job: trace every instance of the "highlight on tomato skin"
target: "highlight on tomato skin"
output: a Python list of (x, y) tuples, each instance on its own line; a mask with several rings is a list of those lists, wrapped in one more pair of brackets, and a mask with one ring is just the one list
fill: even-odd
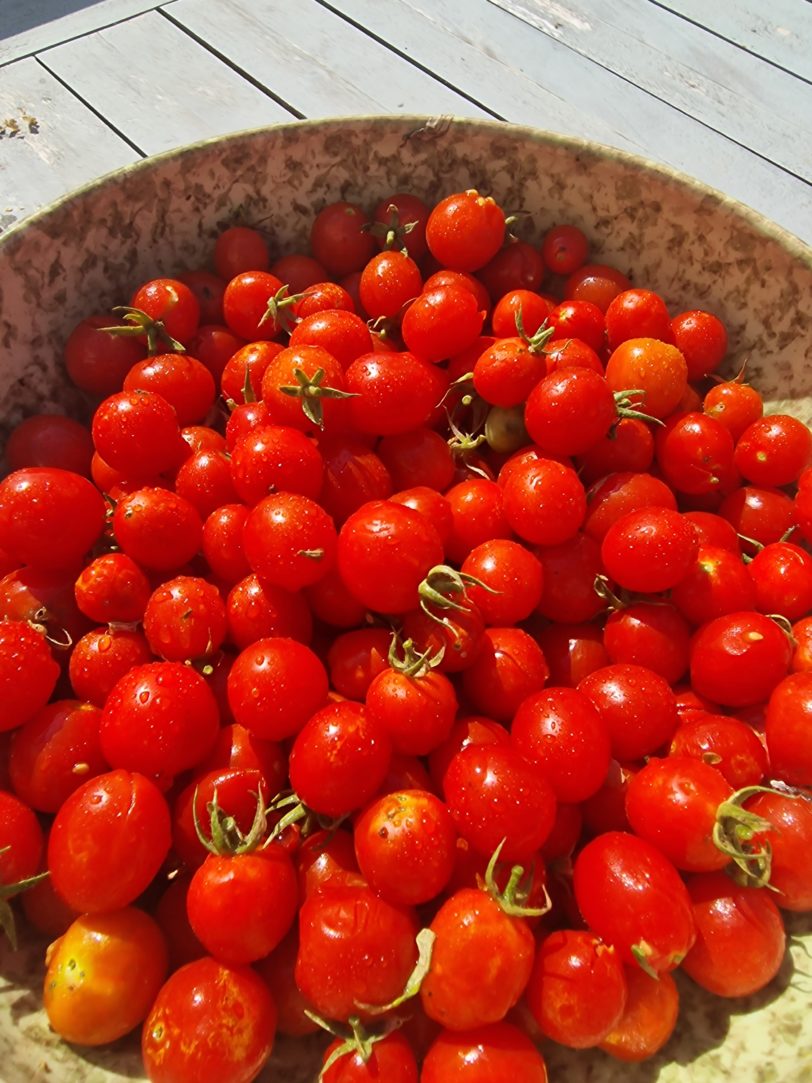
[(54, 1033), (79, 1046), (105, 1045), (141, 1027), (142, 1069), (153, 1083), (252, 1083), (272, 1058), (277, 1029), (304, 1060), (318, 1048), (324, 1083), (546, 1083), (554, 1042), (576, 1076), (586, 1048), (632, 1064), (660, 1055), (680, 1025), (679, 988), (709, 997), (771, 996), (786, 953), (785, 917), (811, 911), (812, 659), (812, 433), (797, 417), (774, 412), (743, 372), (733, 375), (725, 316), (664, 295), (632, 267), (600, 263), (587, 227), (551, 205), (548, 221), (536, 224), (483, 188), (429, 198), (404, 189), (314, 207), (308, 244), (280, 251), (261, 224), (227, 223), (213, 239), (207, 265), (133, 284), (110, 314), (87, 313), (65, 337), (65, 373), (88, 400), (88, 423), (36, 413), (11, 433), (0, 494), (0, 927), (26, 949), (30, 927), (54, 940), (43, 960), (44, 1005)]

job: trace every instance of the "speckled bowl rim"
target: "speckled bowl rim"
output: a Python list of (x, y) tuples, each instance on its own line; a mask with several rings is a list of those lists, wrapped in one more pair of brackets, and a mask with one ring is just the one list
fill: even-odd
[(356, 114), (298, 120), (243, 129), (197, 141), (146, 157), (113, 170), (68, 192), (12, 226), (0, 235), (0, 251), (25, 229), (36, 226), (67, 204), (134, 172), (155, 169), (180, 157), (222, 143), (236, 143), (242, 140), (250, 141), (264, 134), (287, 131), (352, 128), (360, 123), (370, 127), (407, 127), (417, 129), (443, 121), (478, 130), (513, 136), (619, 163), (624, 166), (651, 172), (694, 193), (699, 197), (712, 198), (720, 206), (743, 219), (754, 229), (787, 250), (789, 254), (812, 271), (812, 247), (798, 237), (757, 210), (692, 176), (653, 159), (599, 142), (546, 129), (496, 120), (462, 117), (450, 114), (432, 116), (417, 114)]

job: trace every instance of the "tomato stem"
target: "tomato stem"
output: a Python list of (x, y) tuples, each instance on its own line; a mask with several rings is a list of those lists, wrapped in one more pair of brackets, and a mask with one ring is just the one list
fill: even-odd
[(732, 860), (735, 869), (730, 870), (735, 879), (746, 886), (775, 888), (770, 884), (772, 849), (769, 838), (758, 838), (773, 829), (770, 822), (743, 807), (745, 801), (759, 793), (773, 793), (772, 788), (755, 785), (740, 789), (718, 807), (712, 837), (715, 846)]

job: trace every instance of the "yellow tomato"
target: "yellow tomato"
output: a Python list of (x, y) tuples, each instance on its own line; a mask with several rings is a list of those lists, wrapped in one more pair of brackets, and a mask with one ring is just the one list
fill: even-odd
[(167, 974), (168, 966), (165, 939), (157, 923), (144, 912), (130, 906), (120, 910), (79, 916), (61, 937), (47, 948), (44, 990), (44, 1004), (52, 1029), (67, 1041), (81, 1045), (95, 1046), (114, 1041), (136, 1027), (147, 1015)]

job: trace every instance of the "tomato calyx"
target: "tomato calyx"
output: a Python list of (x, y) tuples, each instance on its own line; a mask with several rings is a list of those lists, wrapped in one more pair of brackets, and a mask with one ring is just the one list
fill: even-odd
[[(18, 945), (14, 913), (10, 905), (10, 900), (45, 879), (51, 873), (47, 870), (11, 884), (0, 884), (0, 928), (5, 934), (13, 950), (17, 950)], [(10, 846), (0, 847), (0, 855), (9, 850)]]
[(116, 306), (111, 310), (124, 320), (126, 324), (100, 328), (100, 330), (109, 334), (127, 337), (146, 337), (148, 354), (152, 356), (168, 348), (170, 352), (181, 353), (187, 352), (185, 346), (169, 334), (163, 322), (150, 316), (141, 309), (129, 306)]
[(297, 381), (297, 385), (280, 385), (278, 390), (291, 397), (300, 398), (303, 412), (310, 421), (319, 427), (323, 427), (323, 399), (344, 399), (356, 397), (356, 393), (347, 392), (328, 386), (323, 386), (323, 381), (325, 377), (325, 371), (322, 367), (315, 371), (312, 376), (308, 376), (301, 368), (294, 368), (294, 375)]
[(595, 576), (593, 584), (593, 588), (595, 592), (606, 604), (609, 610), (615, 612), (620, 611), (628, 607), (632, 603), (626, 592), (622, 590), (616, 591), (612, 586), (608, 577), (602, 573)]
[(215, 855), (224, 855), (231, 856), (253, 852), (259, 847), (267, 832), (267, 821), (265, 805), (261, 792), (256, 794), (256, 807), (253, 822), (247, 833), (242, 832), (235, 819), (224, 811), (218, 803), (216, 788), (212, 799), (206, 806), (210, 817), (209, 826), (210, 834), (206, 836), (197, 814), (197, 790), (196, 788), (192, 805), (194, 827), (199, 840), (206, 850)]
[(731, 858), (734, 867), (729, 871), (735, 881), (745, 886), (773, 888), (770, 882), (772, 859), (772, 848), (766, 833), (773, 829), (770, 822), (743, 807), (747, 800), (758, 793), (774, 793), (773, 788), (754, 785), (740, 789), (718, 807), (712, 837), (715, 847)]
[(408, 256), (408, 250), (404, 243), (405, 238), (419, 225), (417, 221), (401, 223), (398, 208), (394, 203), (389, 203), (386, 209), (386, 218), (384, 222), (376, 221), (364, 223), (361, 228), (362, 232), (366, 232), (378, 239), (383, 241), (383, 249), (389, 251), (397, 249)]
[(509, 879), (504, 889), (500, 890), (495, 879), (495, 873), (501, 852), (506, 842), (504, 837), (492, 854), (485, 872), (483, 884), (485, 890), (508, 916), (521, 918), (542, 916), (552, 908), (552, 901), (544, 887), (545, 905), (542, 907), (531, 907), (526, 905), (533, 887), (533, 876), (532, 869), (526, 874), (524, 867), (518, 864), (511, 867)]
[(423, 652), (418, 651), (412, 639), (401, 640), (397, 631), (393, 632), (388, 654), (388, 660), (390, 667), (405, 676), (418, 678), (424, 676), (439, 665), (446, 653), (444, 644), (433, 655), (430, 647)]
[(379, 1031), (369, 1033), (357, 1016), (350, 1017), (346, 1025), (327, 1020), (308, 1009), (304, 1009), (304, 1014), (323, 1030), (341, 1040), (341, 1044), (335, 1048), (323, 1065), (318, 1077), (318, 1081), (323, 1081), (331, 1067), (346, 1056), (358, 1056), (365, 1065), (372, 1056), (374, 1046), (403, 1025), (405, 1020), (397, 1018), (388, 1019)]
[(609, 432), (609, 437), (612, 438), (620, 421), (625, 418), (635, 419), (664, 427), (664, 421), (649, 414), (639, 408), (644, 405), (645, 393), (644, 389), (628, 389), (614, 392), (614, 399), (617, 412), (617, 418)]
[(439, 623), (450, 627), (450, 623), (446, 616), (438, 616), (431, 607), (435, 607), (440, 610), (452, 610), (464, 612), (467, 607), (456, 600), (457, 596), (468, 601), (467, 586), (477, 586), (492, 594), (501, 593), (477, 578), (447, 565), (437, 565), (431, 568), (418, 587), (419, 604), (422, 611), (429, 617)]
[(289, 285), (285, 284), (268, 300), (266, 309), (259, 321), (260, 327), (270, 320), (277, 331), (289, 332), (297, 321), (293, 307), (305, 297), (303, 293), (289, 294)]
[(527, 334), (524, 324), (521, 304), (517, 309), (514, 317), (517, 333), (525, 344), (529, 353), (537, 355), (546, 353), (545, 346), (555, 332), (555, 327), (548, 324), (546, 318), (532, 335)]
[(46, 607), (40, 607), (27, 622), (32, 629), (42, 635), (51, 646), (61, 651), (69, 651), (74, 645), (74, 641), (67, 629), (60, 625), (55, 624), (53, 616)]
[(306, 805), (293, 790), (285, 790), (276, 795), (264, 810), (265, 814), (272, 812), (279, 812), (286, 809), (270, 831), (264, 844), (265, 848), (282, 836), (286, 830), (296, 824), (300, 824), (300, 835), (303, 839), (317, 830), (334, 831), (345, 821), (347, 815), (334, 818), (326, 817), (315, 812)]

